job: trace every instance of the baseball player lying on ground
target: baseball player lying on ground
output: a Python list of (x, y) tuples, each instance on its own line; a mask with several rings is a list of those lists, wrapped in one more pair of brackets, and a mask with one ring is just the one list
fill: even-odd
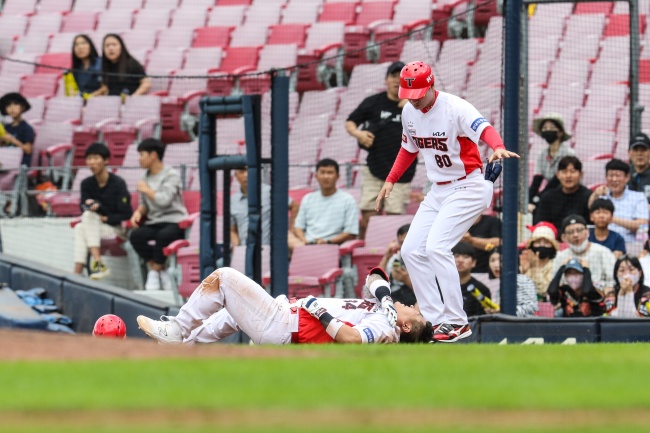
[(399, 303), (393, 304), (387, 274), (380, 268), (373, 268), (367, 278), (364, 293), (367, 299), (320, 299), (310, 296), (292, 303), (283, 295), (277, 298), (272, 297), (254, 281), (233, 268), (220, 268), (204, 279), (175, 317), (162, 316), (159, 322), (143, 316), (137, 318), (139, 326), (148, 336), (162, 343), (171, 344), (182, 344), (205, 343), (218, 341), (241, 329), (257, 344), (352, 343), (362, 343), (431, 342), (433, 334), (432, 325), (424, 319), (418, 310)]

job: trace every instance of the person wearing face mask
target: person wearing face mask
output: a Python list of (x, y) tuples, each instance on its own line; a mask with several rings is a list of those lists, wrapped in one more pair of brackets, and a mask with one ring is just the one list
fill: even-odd
[(565, 156), (559, 161), (556, 173), (560, 183), (560, 187), (550, 188), (546, 188), (542, 194), (538, 205), (533, 216), (533, 223), (536, 224), (543, 220), (552, 223), (555, 227), (560, 227), (564, 218), (568, 215), (573, 214), (581, 215), (585, 220), (589, 220), (589, 200), (591, 193), (590, 189), (581, 184), (583, 175), (582, 170), (582, 163), (576, 156)]
[(548, 144), (547, 148), (543, 150), (537, 155), (535, 167), (535, 174), (529, 189), (529, 211), (533, 212), (538, 205), (540, 198), (542, 184), (546, 179), (547, 185), (545, 190), (554, 188), (559, 185), (559, 181), (555, 174), (558, 169), (558, 163), (564, 156), (575, 155), (575, 152), (565, 142), (571, 138), (564, 126), (564, 121), (561, 115), (557, 113), (549, 113), (544, 116), (533, 121), (533, 128), (535, 133), (541, 137)]
[(607, 248), (603, 246), (589, 241), (589, 232), (586, 221), (581, 215), (570, 215), (563, 220), (561, 240), (570, 246), (562, 251), (558, 252), (553, 262), (553, 274), (556, 275), (561, 266), (567, 262), (570, 258), (576, 258), (581, 259), (589, 263), (592, 281), (597, 288), (602, 289), (614, 286), (613, 271), (614, 265), (616, 260), (614, 254)]
[(559, 248), (559, 244), (556, 239), (556, 229), (552, 224), (545, 222), (540, 222), (538, 225), (528, 227), (532, 232), (532, 236), (527, 242), (525, 248), (520, 256), (520, 262), (521, 272), (529, 278), (534, 283), (538, 300), (543, 302), (547, 300), (547, 289), (554, 276), (553, 269), (553, 261)]
[(631, 318), (646, 318), (650, 317), (650, 287), (644, 286), (644, 274), (641, 263), (638, 258), (631, 256), (624, 255), (619, 258), (616, 263), (614, 269), (614, 273), (615, 285), (613, 289), (608, 291), (605, 296), (605, 303), (607, 310), (607, 314), (614, 317)]
[(606, 198), (612, 201), (615, 207), (615, 211), (609, 229), (619, 233), (623, 236), (626, 242), (635, 242), (638, 229), (647, 231), (648, 219), (648, 204), (644, 193), (633, 191), (629, 189), (627, 185), (630, 180), (630, 165), (621, 160), (617, 159), (612, 159), (605, 165), (606, 181), (606, 185), (599, 186), (594, 191), (589, 200), (590, 205), (598, 198)]
[(589, 317), (600, 316), (605, 313), (605, 307), (603, 294), (594, 286), (589, 268), (587, 262), (581, 259), (573, 258), (567, 260), (558, 270), (554, 278), (549, 286), (548, 293), (550, 301), (556, 308), (556, 316), (561, 317)]

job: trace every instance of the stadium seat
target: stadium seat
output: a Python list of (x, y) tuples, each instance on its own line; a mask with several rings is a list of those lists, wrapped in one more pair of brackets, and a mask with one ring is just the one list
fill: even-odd
[[(181, 49), (171, 49), (159, 48), (150, 52), (146, 68), (148, 75), (153, 76), (168, 76), (173, 74), (176, 70), (181, 69), (184, 59), (184, 51)], [(150, 94), (161, 91), (168, 91), (170, 82), (170, 78), (165, 77), (163, 78), (150, 78), (151, 84)]]
[(48, 213), (50, 215), (61, 217), (76, 217), (81, 215), (80, 202), (80, 192), (81, 182), (86, 178), (92, 176), (92, 173), (89, 168), (84, 167), (77, 170), (77, 171), (69, 191), (64, 191), (56, 193), (46, 198), (45, 201), (47, 203)]
[(605, 24), (606, 15), (598, 13), (600, 14), (593, 14), (571, 15), (568, 18), (566, 24), (566, 30), (564, 36), (564, 41), (578, 40), (588, 35), (599, 37), (602, 36)]
[(440, 42), (436, 40), (430, 41), (406, 40), (400, 56), (401, 61), (405, 63), (412, 61), (412, 59), (420, 59), (432, 65), (437, 59), (440, 48)]
[(23, 15), (28, 14), (34, 12), (36, 8), (37, 0), (7, 0), (3, 2), (2, 15)]
[[(499, 14), (497, 8), (497, 2), (495, 1), (493, 2), (484, 2), (476, 4), (476, 8), (474, 11), (474, 25), (478, 27), (487, 27), (491, 18)], [(461, 0), (455, 3), (470, 3), (466, 0)]]
[(282, 16), (281, 23), (285, 24), (292, 23), (316, 23), (320, 6), (320, 2), (305, 2), (301, 0), (290, 0), (288, 4), (285, 7)]
[[(0, 191), (13, 191), (14, 193), (11, 201), (17, 203), (19, 193), (18, 189), (20, 185), (16, 185), (16, 179), (18, 175), (22, 159), (23, 154), (21, 149), (13, 147), (0, 147), (0, 159), (3, 163), (3, 169), (0, 173)], [(11, 215), (15, 214), (15, 210), (11, 213)]]
[(596, 58), (600, 47), (600, 35), (585, 35), (581, 37), (567, 40), (566, 38), (563, 42), (558, 61), (570, 61), (580, 59), (591, 61), (591, 60)]
[(179, 0), (147, 0), (144, 5), (143, 10), (160, 9), (176, 9), (179, 5)]
[(24, 35), (15, 40), (13, 50), (14, 53), (19, 54), (17, 53), (23, 54), (27, 53), (36, 54), (40, 54), (46, 52), (49, 44), (50, 39), (49, 34), (40, 34), (34, 31), (32, 34)]
[(267, 37), (267, 28), (262, 27), (255, 23), (246, 23), (246, 24), (236, 27), (231, 34), (231, 38), (230, 47), (261, 46), (265, 45)]
[[(229, 266), (245, 274), (246, 270), (246, 245), (240, 245), (238, 246), (234, 246), (233, 248), (230, 265)], [(262, 245), (261, 269), (262, 275), (270, 275), (271, 270), (270, 267), (270, 246), (266, 245)]]
[[(149, 50), (156, 46), (158, 31), (152, 28), (144, 29), (140, 28), (123, 32), (121, 35), (125, 45), (128, 49), (130, 53), (141, 51)], [(144, 62), (144, 59), (140, 58), (139, 60)]]
[(393, 13), (395, 2), (391, 0), (392, 1), (383, 1), (363, 2), (361, 5), (361, 9), (356, 18), (356, 25), (367, 26), (376, 21), (383, 20), (391, 21), (393, 17)]
[[(323, 76), (318, 76), (319, 61), (334, 54), (343, 54), (343, 41), (345, 25), (340, 22), (327, 22), (323, 23), (314, 23), (308, 30), (308, 34), (304, 50), (299, 51), (297, 62), (300, 64), (308, 64), (298, 70), (296, 89), (300, 92), (311, 90), (321, 90), (329, 86), (329, 77)], [(324, 66), (335, 75), (337, 84), (342, 85), (343, 76), (342, 65), (342, 58), (335, 64), (320, 64), (320, 67)]]
[(181, 50), (190, 47), (193, 39), (193, 29), (180, 27), (173, 27), (166, 30), (159, 32), (158, 37), (157, 49), (176, 50)]
[(393, 22), (396, 24), (407, 25), (419, 20), (430, 20), (432, 13), (431, 7), (432, 3), (428, 1), (414, 0), (400, 0), (395, 6), (394, 11)]
[(372, 40), (375, 45), (373, 48), (374, 58), (376, 58), (378, 63), (391, 62), (398, 61), (400, 57), (404, 44), (408, 37), (404, 34), (411, 29), (399, 24), (383, 23), (372, 27), (372, 33), (373, 35)]
[(61, 29), (63, 18), (62, 13), (55, 13), (39, 12), (38, 14), (34, 15), (30, 18), (29, 25), (27, 32), (27, 35), (34, 34), (47, 35), (57, 33), (62, 30)]
[(83, 113), (81, 125), (76, 128), (73, 135), (72, 140), (74, 147), (74, 151), (73, 166), (81, 166), (85, 165), (85, 151), (88, 146), (96, 141), (103, 141), (100, 132), (105, 126), (119, 123), (121, 107), (121, 98), (118, 96), (104, 96), (91, 98), (87, 102)]
[[(193, 142), (181, 143), (176, 143), (168, 144), (165, 149), (164, 160), (165, 164), (174, 167), (179, 167), (182, 165), (198, 165), (198, 141), (191, 141)], [(188, 213), (193, 213), (189, 210), (188, 208)]]
[(88, 31), (93, 31), (97, 22), (97, 12), (91, 11), (79, 11), (77, 12), (72, 12), (64, 16), (61, 28), (61, 32), (80, 33)]
[(596, 154), (601, 154), (614, 153), (616, 140), (616, 136), (614, 131), (591, 131), (585, 132), (583, 131), (576, 134), (573, 138), (574, 144), (573, 148), (578, 158), (583, 162)]
[[(190, 141), (189, 121), (192, 115), (197, 115), (199, 111), (198, 102), (200, 98), (206, 94), (207, 83), (207, 79), (204, 78), (200, 79), (172, 79), (169, 92), (158, 92), (164, 97), (161, 101), (161, 109), (160, 113), (162, 132), (162, 140), (165, 142), (183, 142)], [(206, 69), (183, 69), (175, 73), (180, 76), (207, 76), (208, 72)]]
[(0, 75), (0, 94), (6, 94), (4, 93), (14, 92), (20, 88), (21, 76), (19, 75), (13, 75)]
[[(190, 7), (186, 6), (178, 9), (173, 13), (170, 29), (186, 28), (187, 29), (201, 28), (206, 25), (207, 7), (202, 9), (198, 7)], [(183, 5), (188, 4), (185, 1)]]
[[(70, 168), (73, 156), (72, 138), (73, 130), (73, 125), (64, 123), (59, 124), (55, 123), (44, 122), (39, 127), (39, 132), (36, 136), (33, 145), (31, 166), (34, 170), (28, 174), (31, 178), (35, 178), (40, 171), (45, 171), (49, 179), (56, 183), (65, 180), (69, 180), (70, 172)], [(46, 170), (35, 169), (42, 166)]]
[(342, 22), (348, 25), (351, 25), (355, 23), (356, 19), (358, 3), (353, 1), (351, 2), (323, 3), (321, 12), (318, 18), (318, 22)]
[(125, 155), (127, 147), (134, 142), (139, 142), (147, 138), (160, 138), (161, 134), (160, 125), (160, 107), (161, 105), (159, 96), (147, 96), (139, 96), (129, 97), (124, 104), (120, 123), (107, 126), (102, 130), (103, 140), (109, 148), (111, 152), (111, 161), (110, 165), (121, 165)]
[(239, 26), (243, 23), (247, 8), (246, 6), (238, 5), (236, 6), (217, 6), (212, 8), (208, 14), (207, 27), (232, 26)]
[(99, 13), (96, 32), (101, 33), (117, 33), (130, 30), (132, 26), (133, 14), (133, 8), (121, 9), (110, 8), (112, 9)]
[(43, 121), (47, 122), (56, 123), (58, 122), (76, 124), (80, 123), (83, 104), (84, 102), (82, 98), (78, 97), (52, 97), (47, 102), (47, 109)]
[(75, 1), (73, 12), (100, 12), (106, 10), (108, 4), (108, 0), (85, 0), (81, 1)]
[(124, 10), (124, 9), (133, 11), (134, 10), (138, 10), (142, 8), (144, 0), (110, 0), (110, 9), (113, 10)]
[[(288, 68), (296, 64), (297, 54), (298, 50), (296, 44), (288, 44), (284, 45), (265, 45), (260, 51), (260, 57), (257, 69), (260, 71), (266, 71), (272, 69), (279, 69)], [(270, 75), (265, 75), (245, 76), (239, 77), (239, 86), (242, 93), (247, 94), (262, 94), (270, 90)]]
[(266, 2), (261, 2), (255, 3), (249, 7), (246, 16), (246, 23), (248, 24), (255, 23), (266, 28), (279, 23), (283, 4), (278, 2)]
[(27, 29), (28, 20), (27, 16), (18, 15), (14, 16), (6, 15), (2, 15), (0, 18), (0, 28), (2, 28), (2, 32), (3, 36), (10, 38), (16, 36), (20, 36), (24, 35)]
[(348, 72), (352, 70), (357, 65), (370, 62), (368, 55), (368, 46), (371, 40), (371, 32), (368, 27), (360, 25), (355, 25), (351, 26), (346, 26), (345, 30), (343, 43), (345, 47), (346, 52), (343, 64), (343, 69)]
[(243, 5), (247, 6), (251, 4), (253, 0), (217, 0), (217, 6), (224, 6), (239, 5)]
[(22, 77), (20, 91), (22, 95), (28, 98), (37, 97), (43, 97), (48, 98), (56, 95), (61, 75), (57, 74), (31, 74)]
[(32, 108), (21, 116), (25, 121), (33, 126), (39, 124), (43, 120), (45, 109), (46, 103), (46, 99), (42, 96), (40, 97), (28, 98), (28, 101), (31, 107)]
[[(609, 15), (603, 36), (607, 38), (614, 36), (629, 36), (629, 27), (630, 19), (628, 14), (617, 14), (615, 15)], [(647, 19), (646, 15), (639, 15), (639, 34), (645, 34)]]
[[(35, 70), (35, 74), (54, 74), (61, 75), (66, 69), (70, 69), (72, 66), (72, 61), (70, 53), (67, 53), (50, 53), (41, 55), (38, 59), (38, 63), (45, 66), (37, 66)], [(53, 68), (47, 67), (48, 66), (52, 66)]]
[[(70, 32), (68, 33), (58, 33), (53, 35), (50, 41), (49, 48), (48, 52), (53, 53), (58, 53), (71, 52), (72, 50), (74, 39), (78, 33), (74, 32)], [(101, 47), (96, 47), (100, 56), (101, 54)]]
[[(253, 47), (230, 47), (226, 49), (226, 53), (222, 62), (219, 68), (214, 70), (210, 70), (210, 74), (220, 75), (221, 74), (239, 74), (256, 70), (259, 58), (259, 52), (262, 47), (257, 46)], [(238, 84), (232, 76), (227, 77), (213, 78), (208, 79), (208, 93), (211, 95), (224, 96), (230, 95)]]
[(49, 12), (69, 12), (72, 8), (73, 0), (40, 0), (38, 6), (38, 13)]
[(192, 47), (196, 48), (201, 47), (227, 47), (230, 43), (230, 35), (234, 27), (203, 27), (194, 29), (194, 37)]
[(215, 5), (215, 0), (183, 0), (182, 5), (181, 3), (181, 8), (188, 8), (196, 10), (199, 9), (206, 9)]
[(155, 7), (157, 8), (143, 10), (135, 14), (134, 18), (133, 29), (136, 30), (156, 30), (162, 28), (167, 28), (170, 22), (171, 10)]
[(192, 70), (203, 69), (209, 70), (212, 69), (217, 69), (221, 64), (223, 53), (222, 49), (219, 47), (210, 47), (206, 48), (191, 48), (186, 51), (185, 58), (184, 69)]
[(589, 2), (587, 3), (577, 3), (575, 7), (574, 14), (603, 14), (607, 15), (611, 13), (613, 8), (613, 2)]
[(298, 48), (303, 48), (307, 37), (307, 30), (311, 24), (278, 24), (269, 26), (269, 34), (267, 44), (297, 44)]

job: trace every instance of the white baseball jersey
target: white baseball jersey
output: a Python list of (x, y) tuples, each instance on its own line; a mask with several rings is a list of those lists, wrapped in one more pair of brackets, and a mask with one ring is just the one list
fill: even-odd
[[(318, 298), (318, 303), (324, 308), (335, 318), (351, 326), (358, 331), (361, 336), (362, 343), (395, 343), (399, 341), (399, 336), (395, 328), (390, 326), (386, 316), (382, 313), (380, 305), (372, 301), (357, 299)], [(310, 342), (310, 338), (318, 338), (324, 334), (327, 335), (323, 327), (318, 320), (309, 315), (307, 311), (299, 308), (296, 317), (300, 319), (297, 323), (298, 338), (304, 338), (304, 342)]]
[(409, 103), (404, 106), (402, 114), (403, 133), (402, 138), (402, 147), (412, 153), (421, 152), (424, 158), (428, 179), (433, 183), (451, 181), (461, 178), (483, 166), (477, 144), (484, 129), (491, 124), (470, 103), (456, 96), (443, 92), (438, 92), (434, 105), (425, 113), (415, 108)]

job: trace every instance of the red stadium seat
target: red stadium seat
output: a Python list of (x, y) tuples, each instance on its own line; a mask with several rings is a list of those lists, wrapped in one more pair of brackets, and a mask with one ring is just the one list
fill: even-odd
[[(185, 142), (190, 140), (190, 135), (185, 121), (190, 114), (198, 114), (199, 110), (198, 103), (199, 99), (206, 94), (207, 83), (207, 79), (172, 79), (169, 92), (159, 92), (159, 95), (164, 97), (161, 102), (161, 109), (160, 114), (162, 130), (162, 140), (165, 142)], [(180, 76), (207, 76), (208, 72), (206, 69), (183, 69), (175, 73)]]
[(307, 37), (307, 30), (310, 26), (310, 24), (280, 24), (276, 25), (269, 26), (269, 34), (267, 44), (297, 44), (299, 48), (303, 48)]
[[(603, 35), (606, 38), (614, 36), (625, 36), (629, 35), (629, 25), (630, 19), (628, 14), (617, 14), (615, 15), (610, 15)], [(641, 35), (645, 33), (647, 19), (646, 15), (639, 15), (639, 31)]]
[(377, 1), (375, 2), (365, 2), (361, 4), (361, 10), (357, 16), (356, 21), (356, 25), (367, 26), (376, 21), (381, 20), (392, 20), (393, 16), (393, 11), (395, 3), (394, 1)]
[[(481, 27), (486, 27), (490, 20), (490, 18), (499, 14), (497, 8), (497, 2), (485, 2), (477, 5), (474, 14), (474, 25)], [(460, 0), (453, 5), (455, 6), (461, 3), (467, 2), (467, 0)], [(577, 3), (580, 5), (585, 3)]]
[(614, 2), (589, 2), (583, 3), (581, 2), (576, 4), (574, 12), (576, 14), (596, 14), (601, 13), (607, 15), (611, 13), (614, 6)]
[(223, 6), (240, 5), (244, 5), (246, 6), (251, 5), (252, 1), (253, 0), (217, 0), (217, 6)]
[[(283, 69), (296, 65), (297, 54), (298, 50), (296, 44), (285, 44), (283, 45), (265, 45), (260, 52), (260, 59), (257, 70), (262, 71), (266, 71), (272, 69)], [(239, 82), (240, 90), (246, 94), (262, 94), (270, 90), (270, 76), (265, 74), (254, 76), (243, 76), (239, 78)]]
[(282, 16), (282, 24), (295, 23), (315, 23), (321, 6), (320, 2), (306, 2), (302, 0), (291, 0), (285, 7)]
[(367, 56), (367, 47), (371, 40), (371, 32), (368, 27), (361, 25), (357, 25), (353, 26), (346, 26), (344, 37), (344, 44), (346, 51), (343, 66), (344, 70), (349, 72), (357, 65), (370, 62)]
[(227, 47), (230, 43), (230, 34), (234, 27), (202, 27), (194, 30), (194, 39), (191, 47)]
[(50, 53), (48, 54), (44, 54), (38, 58), (38, 63), (44, 65), (51, 66), (54, 68), (49, 68), (45, 66), (37, 66), (35, 70), (35, 74), (62, 74), (63, 70), (72, 68), (72, 66), (70, 53)]
[(100, 132), (107, 125), (119, 123), (121, 107), (121, 100), (120, 96), (104, 96), (100, 97), (95, 97), (88, 100), (83, 115), (81, 125), (75, 129), (72, 140), (74, 147), (74, 151), (73, 166), (81, 166), (85, 165), (85, 150), (92, 143), (101, 139)]
[[(210, 73), (215, 75), (224, 74), (239, 74), (256, 70), (261, 47), (257, 46), (255, 47), (230, 47), (226, 49), (226, 54), (220, 66), (217, 70), (211, 70)], [(237, 84), (233, 77), (221, 77), (208, 80), (208, 93), (211, 95), (225, 96), (230, 95)]]
[(322, 6), (322, 10), (318, 19), (319, 22), (343, 22), (346, 24), (351, 25), (355, 23), (357, 12), (358, 3), (354, 2), (346, 2), (344, 3), (338, 2), (336, 3), (324, 3)]

